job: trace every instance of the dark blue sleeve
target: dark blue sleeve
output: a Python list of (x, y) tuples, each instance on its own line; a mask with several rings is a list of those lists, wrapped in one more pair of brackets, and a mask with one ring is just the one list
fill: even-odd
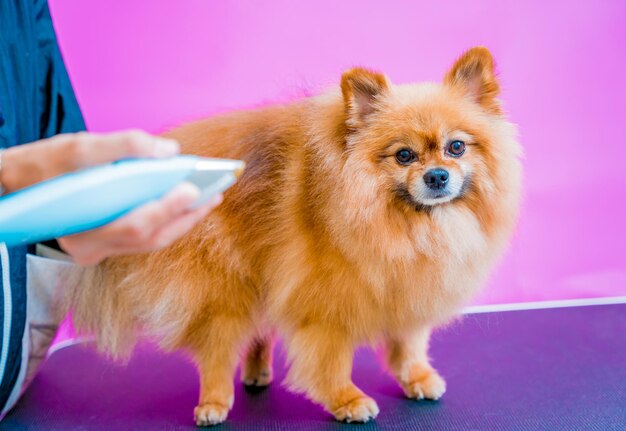
[[(58, 134), (85, 130), (85, 125), (58, 46), (48, 6), (47, 0), (0, 0), (0, 149), (31, 142)], [(0, 413), (5, 407), (10, 395), (20, 388), (21, 383), (19, 379), (20, 371), (27, 364), (22, 364), (22, 345), (27, 317), (26, 276), (26, 262), (27, 246), (8, 249), (0, 245), (0, 330)]]
[(39, 59), (38, 75), (37, 79), (40, 104), (40, 138), (45, 138), (58, 134), (85, 130), (85, 124), (68, 75), (57, 41), (47, 1), (43, 0), (38, 0), (35, 5), (36, 28)]

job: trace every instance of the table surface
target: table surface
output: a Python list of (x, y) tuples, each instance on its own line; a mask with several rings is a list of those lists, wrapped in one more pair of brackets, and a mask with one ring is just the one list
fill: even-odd
[[(381, 412), (376, 420), (364, 425), (336, 423), (318, 407), (300, 396), (290, 393), (279, 384), (285, 373), (282, 353), (277, 354), (275, 384), (261, 392), (250, 393), (237, 383), (235, 404), (227, 422), (218, 429), (319, 430), (382, 429), (391, 430), (626, 430), (626, 304), (469, 314), (434, 335), (431, 353), (434, 363), (448, 383), (448, 391), (439, 402), (404, 400), (400, 387), (384, 372), (371, 350), (357, 352), (353, 374), (355, 382), (378, 401)], [(53, 353), (17, 407), (0, 424), (1, 430), (194, 430), (192, 413), (197, 398), (198, 386), (196, 370), (183, 354), (163, 354), (150, 345), (140, 346), (127, 366), (112, 363), (98, 355), (88, 346), (74, 345)]]

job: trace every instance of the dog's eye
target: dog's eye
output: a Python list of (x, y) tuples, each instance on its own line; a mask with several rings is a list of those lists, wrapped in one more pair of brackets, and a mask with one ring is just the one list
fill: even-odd
[(447, 153), (452, 156), (455, 157), (459, 157), (464, 154), (465, 150), (465, 144), (464, 142), (459, 140), (455, 140), (455, 141), (450, 142), (447, 148)]
[(404, 148), (398, 151), (395, 156), (397, 161), (401, 164), (405, 165), (409, 164), (415, 160), (416, 158), (415, 153), (409, 149)]

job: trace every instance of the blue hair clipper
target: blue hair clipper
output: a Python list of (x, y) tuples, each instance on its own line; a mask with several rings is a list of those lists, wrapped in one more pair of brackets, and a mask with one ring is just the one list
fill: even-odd
[(185, 181), (195, 184), (201, 191), (201, 195), (192, 207), (197, 207), (208, 201), (212, 197), (233, 185), (244, 168), (244, 163), (238, 160), (212, 159), (185, 155), (166, 159), (129, 159), (66, 174), (31, 186), (0, 198), (0, 241), (10, 246), (33, 243), (78, 233), (103, 226), (144, 204), (162, 197), (180, 183)]

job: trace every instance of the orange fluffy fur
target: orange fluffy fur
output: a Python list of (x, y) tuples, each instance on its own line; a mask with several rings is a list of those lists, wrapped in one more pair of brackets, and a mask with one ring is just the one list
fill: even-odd
[[(491, 56), (485, 48), (474, 48), (465, 53), (445, 76), (443, 84), (392, 85), (384, 75), (358, 68), (345, 72), (339, 90), (287, 105), (230, 114), (190, 124), (167, 134), (181, 142), (184, 153), (245, 160), (247, 167), (238, 184), (225, 193), (224, 202), (190, 233), (166, 249), (150, 254), (108, 259), (99, 266), (85, 269), (84, 283), (67, 295), (77, 329), (96, 334), (99, 347), (120, 358), (131, 351), (137, 332), (157, 338), (164, 348), (190, 350), (200, 371), (201, 393), (195, 416), (198, 425), (222, 423), (233, 403), (233, 376), (242, 355), (242, 379), (246, 384), (265, 385), (271, 381), (272, 334), (276, 329), (283, 339), (290, 363), (287, 383), (291, 389), (303, 392), (340, 420), (367, 421), (378, 413), (376, 402), (354, 385), (350, 378), (354, 348), (364, 344), (383, 345), (389, 369), (409, 397), (437, 399), (445, 392), (445, 383), (429, 363), (427, 349), (431, 329), (452, 319), (479, 288), (507, 242), (515, 224), (520, 193), (521, 171), (516, 131), (501, 112)], [(442, 167), (466, 180), (468, 187), (455, 200), (430, 206), (413, 202), (411, 191), (428, 168)], [(455, 158), (445, 153), (446, 141), (461, 135), (468, 146), (464, 156)], [(393, 157), (397, 150), (408, 147), (418, 156), (412, 164), (402, 165)]]

